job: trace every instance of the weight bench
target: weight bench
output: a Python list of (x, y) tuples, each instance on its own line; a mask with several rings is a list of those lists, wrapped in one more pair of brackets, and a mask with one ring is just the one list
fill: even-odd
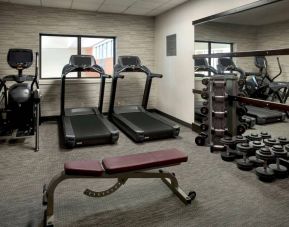
[(88, 160), (72, 161), (64, 163), (64, 171), (53, 177), (48, 186), (44, 185), (43, 192), (43, 204), (48, 206), (44, 216), (44, 226), (53, 226), (54, 200), (54, 193), (55, 189), (59, 183), (67, 179), (76, 178), (116, 178), (117, 182), (113, 186), (106, 190), (97, 192), (87, 189), (83, 193), (90, 197), (103, 197), (113, 193), (123, 185), (130, 178), (160, 178), (172, 191), (176, 195), (180, 198), (180, 200), (186, 204), (190, 204), (197, 194), (192, 190), (188, 195), (180, 188), (174, 173), (170, 173), (162, 170), (155, 171), (160, 168), (177, 165), (187, 161), (188, 156), (182, 152), (176, 149), (169, 149), (167, 150), (162, 150), (144, 153), (121, 156), (108, 158), (104, 158), (101, 162), (97, 160)]

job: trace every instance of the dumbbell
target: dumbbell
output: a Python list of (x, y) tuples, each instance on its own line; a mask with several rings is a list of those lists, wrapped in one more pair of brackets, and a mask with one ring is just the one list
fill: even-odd
[(201, 93), (201, 97), (206, 100), (210, 97), (209, 96), (208, 89), (206, 88), (204, 88)]
[(281, 136), (277, 138), (277, 139), (280, 144), (280, 145), (284, 146), (288, 144), (289, 144), (289, 140), (285, 137)]
[(279, 141), (274, 138), (267, 138), (269, 139), (264, 139), (263, 141), (265, 145), (269, 147), (273, 147), (275, 145), (279, 145), (280, 144)]
[(200, 129), (203, 131), (207, 131), (209, 129), (209, 125), (203, 123), (200, 125)]
[(209, 79), (208, 78), (204, 78), (203, 80), (202, 78), (202, 84), (206, 86), (209, 84)]
[(245, 171), (248, 171), (253, 169), (253, 165), (247, 158), (247, 153), (249, 153), (251, 149), (249, 143), (241, 143), (237, 144), (237, 150), (241, 153), (243, 154), (243, 158), (236, 161), (237, 165), (238, 168)]
[(264, 139), (267, 139), (271, 138), (271, 135), (267, 132), (261, 132), (260, 135), (264, 141)]
[(264, 163), (262, 167), (257, 167), (255, 170), (255, 172), (260, 181), (270, 182), (274, 180), (275, 178), (273, 170), (268, 167), (268, 161), (270, 161), (274, 160), (274, 156), (271, 151), (269, 147), (264, 147), (259, 150), (256, 151), (256, 157), (264, 161)]
[(237, 126), (237, 134), (240, 135), (241, 135), (247, 131), (245, 130), (249, 127), (245, 124), (241, 124)]
[(256, 151), (261, 149), (261, 148), (265, 147), (265, 144), (261, 141), (250, 141), (249, 143), (252, 148), (252, 150), (253, 156), (252, 156), (248, 158), (249, 160), (253, 165), (253, 166), (257, 167), (258, 166), (262, 166), (264, 163), (264, 161), (256, 157)]
[(280, 158), (286, 158), (287, 156), (287, 151), (284, 150), (282, 146), (283, 145), (274, 145), (271, 149), (271, 150), (274, 155), (276, 159), (276, 164), (271, 164), (270, 163), (269, 168), (273, 170), (274, 173), (277, 178), (286, 178), (288, 175), (287, 168), (285, 166), (281, 165), (280, 164)]
[(220, 141), (226, 148), (226, 150), (222, 152), (221, 151), (221, 156), (222, 160), (229, 162), (234, 161), (236, 157), (236, 156), (230, 147), (230, 145), (235, 144), (235, 142), (233, 138), (231, 137), (224, 137), (220, 139)]
[(204, 146), (206, 141), (206, 139), (208, 136), (209, 135), (203, 132), (201, 132), (195, 139), (195, 143), (199, 146)]
[(248, 135), (247, 134), (246, 138), (251, 141), (261, 141), (262, 139), (262, 137), (257, 133), (252, 133)]
[(234, 136), (233, 139), (236, 142), (234, 143), (235, 144), (229, 145), (233, 153), (235, 154), (236, 158), (242, 158), (243, 156), (244, 155), (237, 150), (236, 149), (236, 145), (240, 143), (247, 143), (248, 141), (249, 140), (245, 137), (241, 135), (236, 135), (238, 136)]
[(209, 109), (206, 107), (205, 106), (201, 107), (201, 110), (200, 110), (203, 115), (207, 115), (209, 113)]

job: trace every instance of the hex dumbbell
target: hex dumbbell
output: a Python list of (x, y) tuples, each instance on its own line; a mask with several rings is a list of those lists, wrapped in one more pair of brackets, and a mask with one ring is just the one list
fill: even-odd
[(255, 167), (262, 166), (264, 165), (264, 161), (256, 157), (256, 151), (261, 149), (261, 148), (265, 147), (265, 144), (261, 141), (250, 141), (249, 143), (252, 148), (252, 150), (253, 156), (252, 156), (248, 158), (249, 160)]
[(251, 141), (261, 141), (262, 139), (261, 135), (260, 135), (257, 133), (252, 133), (248, 135), (246, 135), (246, 138)]
[(269, 147), (273, 147), (275, 145), (279, 145), (280, 144), (278, 140), (273, 138), (267, 138), (269, 139), (265, 139), (263, 140), (265, 145)]
[(243, 156), (243, 154), (239, 152), (236, 148), (236, 145), (240, 143), (247, 143), (248, 141), (249, 140), (245, 137), (241, 135), (236, 135), (238, 136), (234, 136), (233, 139), (236, 142), (234, 143), (235, 144), (229, 145), (232, 150), (233, 153), (235, 154), (236, 158), (242, 158)]
[(233, 138), (231, 137), (223, 137), (225, 138), (221, 138), (220, 141), (226, 148), (226, 151), (221, 152), (221, 156), (222, 160), (229, 162), (234, 161), (236, 157), (236, 156), (233, 151), (230, 147), (230, 145), (235, 144), (235, 142)]
[(264, 161), (264, 163), (262, 167), (257, 167), (255, 170), (255, 172), (260, 181), (270, 182), (274, 180), (275, 178), (273, 170), (268, 167), (268, 161), (270, 161), (274, 160), (274, 155), (271, 151), (269, 147), (264, 147), (259, 150), (256, 151), (256, 157), (259, 159)]
[(241, 153), (243, 154), (243, 158), (236, 161), (237, 165), (238, 168), (242, 170), (248, 171), (253, 169), (253, 164), (248, 160), (247, 155), (250, 152), (251, 148), (249, 144), (250, 143), (240, 143), (238, 144), (237, 145), (237, 150)]
[(287, 151), (284, 150), (282, 146), (283, 145), (274, 145), (271, 149), (271, 150), (274, 155), (276, 159), (276, 163), (275, 164), (271, 164), (270, 163), (269, 168), (273, 170), (274, 173), (277, 178), (284, 178), (288, 176), (287, 168), (284, 166), (280, 164), (280, 158), (286, 158), (287, 156)]

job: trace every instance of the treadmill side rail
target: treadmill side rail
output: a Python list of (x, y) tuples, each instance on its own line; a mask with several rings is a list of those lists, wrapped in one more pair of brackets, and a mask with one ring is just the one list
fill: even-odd
[(141, 142), (145, 141), (145, 138), (144, 131), (128, 120), (120, 115), (116, 114), (112, 114), (112, 119), (117, 126), (125, 133), (131, 137), (132, 137), (135, 142)]
[(62, 118), (63, 136), (64, 142), (66, 147), (71, 148), (73, 148), (76, 144), (76, 140), (73, 128), (72, 127), (71, 120), (70, 122), (70, 117), (64, 116)]
[(111, 143), (116, 143), (118, 140), (119, 136), (119, 132), (117, 128), (102, 115), (99, 115), (99, 117), (102, 121), (102, 122), (110, 132), (111, 136)]
[(178, 125), (174, 122), (166, 118), (166, 119), (161, 117), (156, 114), (148, 112), (146, 112), (147, 115), (155, 119), (160, 121), (165, 124), (168, 125), (173, 128), (174, 132), (173, 133), (174, 137), (177, 137), (179, 134), (180, 130), (180, 126)]

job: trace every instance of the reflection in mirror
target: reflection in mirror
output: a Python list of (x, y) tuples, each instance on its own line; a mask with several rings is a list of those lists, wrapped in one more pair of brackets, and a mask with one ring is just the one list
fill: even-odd
[[(289, 1), (278, 1), (278, 2), (227, 16), (218, 18), (201, 24), (195, 25), (195, 42), (194, 47), (195, 51), (194, 55), (203, 54), (207, 54), (237, 52), (264, 50), (282, 49), (289, 48), (289, 16), (288, 12), (289, 6)], [(202, 83), (202, 78), (213, 76), (215, 71), (219, 74), (232, 74), (245, 80), (244, 86), (240, 89), (244, 95), (251, 98), (263, 100), (289, 104), (289, 55), (281, 55), (279, 56), (261, 56), (225, 58), (218, 59), (218, 58), (195, 59), (195, 89), (201, 90), (205, 87)], [(272, 123), (286, 120), (286, 113), (274, 110), (270, 110), (258, 107), (247, 106), (248, 110), (248, 116), (256, 118), (258, 125), (254, 128), (260, 128), (262, 123), (269, 127), (268, 123)], [(204, 100), (199, 95), (195, 95), (195, 122), (200, 123), (204, 116), (200, 113), (200, 109)], [(263, 121), (259, 119), (262, 114), (266, 115)], [(262, 129), (266, 130), (266, 127)]]

